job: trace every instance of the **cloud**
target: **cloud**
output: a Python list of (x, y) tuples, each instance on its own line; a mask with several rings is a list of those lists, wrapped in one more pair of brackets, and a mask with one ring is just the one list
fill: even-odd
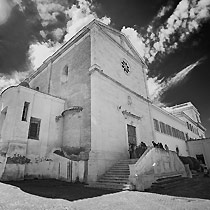
[(132, 44), (140, 55), (140, 56), (144, 57), (145, 53), (145, 43), (144, 45), (143, 40), (139, 33), (134, 29), (129, 27), (126, 28), (125, 25), (121, 30), (121, 32), (125, 34), (128, 37)]
[(19, 84), (19, 83), (25, 79), (25, 78), (29, 73), (30, 72), (25, 73), (27, 72), (21, 72), (21, 73), (16, 71), (15, 73), (14, 71), (12, 75), (8, 75), (6, 76), (4, 75), (0, 76), (0, 93), (4, 90), (10, 86), (14, 86)]
[(30, 47), (29, 53), (30, 55), (30, 59), (33, 65), (34, 69), (37, 69), (43, 62), (45, 60), (55, 52), (61, 45), (60, 43), (57, 43), (57, 45), (50, 46), (48, 43), (35, 43), (37, 44), (32, 44)]
[(179, 72), (169, 78), (165, 80), (164, 79), (160, 80), (156, 79), (159, 77), (152, 78), (148, 78), (147, 82), (150, 96), (151, 99), (156, 102), (156, 103), (161, 101), (161, 99), (162, 95), (172, 87), (179, 85), (182, 82), (186, 79), (189, 74), (194, 68), (202, 63), (202, 62), (207, 58), (203, 57), (202, 58), (191, 64), (186, 67)]
[(1, 0), (0, 3), (0, 25), (5, 23), (9, 17), (11, 12), (12, 8), (8, 1), (6, 0)]
[(54, 53), (63, 43), (67, 41), (79, 31), (79, 30), (95, 18), (106, 24), (110, 24), (111, 19), (105, 16), (101, 18), (97, 17), (96, 13), (92, 11), (93, 6), (89, 1), (83, 0), (78, 0), (74, 3), (68, 4), (69, 1), (49, 0), (24, 0), (16, 2), (16, 7), (11, 14), (4, 26), (0, 26), (0, 32), (3, 38), (0, 42), (0, 73), (6, 74), (0, 78), (2, 83), (1, 88), (10, 84), (18, 83), (17, 75), (13, 72), (27, 71), (39, 67), (45, 59)]
[[(166, 23), (162, 24), (154, 31), (154, 26), (155, 28), (160, 17), (164, 16), (166, 9), (162, 9), (153, 20), (150, 25), (147, 29), (147, 32), (144, 38), (145, 43), (147, 43), (146, 48), (145, 58), (147, 59), (149, 63), (155, 61), (157, 55), (164, 55), (168, 54), (172, 52), (178, 48), (179, 44), (187, 40), (189, 36), (197, 31), (201, 28), (203, 23), (210, 19), (210, 0), (191, 1), (187, 0), (182, 0), (176, 7), (173, 12), (165, 22)], [(170, 9), (170, 7), (167, 8)]]
[[(97, 16), (91, 9), (92, 6), (90, 2), (83, 0), (79, 0), (77, 5), (73, 4), (70, 8), (65, 11), (65, 13), (69, 20), (66, 25), (66, 34), (64, 37), (64, 42), (66, 42), (71, 38), (81, 29), (90, 22), (94, 19), (97, 19), (102, 22), (106, 24), (110, 24), (111, 20), (111, 19), (105, 16), (99, 19)], [(55, 52), (61, 45), (60, 43), (57, 43), (53, 45), (48, 42), (41, 42), (43, 43), (38, 43), (30, 45), (30, 49), (29, 53), (30, 55), (30, 59), (32, 62), (34, 67), (37, 68), (41, 65), (44, 60)], [(63, 32), (62, 29), (59, 28), (54, 31), (54, 35), (57, 36), (62, 36)]]
[(97, 19), (106, 24), (110, 24), (111, 20), (111, 19), (105, 16), (100, 19), (97, 17), (96, 13), (91, 10), (92, 5), (91, 4), (91, 3), (85, 0), (79, 0), (77, 5), (78, 6), (74, 5), (68, 10), (66, 12), (71, 19), (68, 21), (67, 26), (67, 33), (64, 40), (67, 41), (72, 37), (81, 29), (90, 22), (94, 19)]

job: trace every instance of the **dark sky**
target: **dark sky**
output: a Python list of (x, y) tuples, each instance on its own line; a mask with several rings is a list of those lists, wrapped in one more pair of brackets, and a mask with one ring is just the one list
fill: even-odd
[[(195, 62), (204, 56), (204, 61), (190, 72), (186, 79), (178, 85), (170, 88), (165, 92), (164, 92), (160, 98), (163, 103), (171, 106), (190, 101), (195, 105), (201, 114), (201, 119), (203, 124), (207, 129), (206, 136), (210, 138), (210, 59), (210, 19), (200, 25), (200, 29), (196, 32), (192, 33), (190, 37), (187, 40), (180, 44), (178, 48), (168, 55), (162, 56), (160, 60), (157, 57), (155, 61), (148, 65), (150, 69), (149, 75), (153, 77), (157, 75), (159, 79), (165, 79), (165, 80), (178, 72), (187, 66)], [(98, 15), (106, 15), (111, 18), (113, 27), (119, 30), (124, 26), (128, 27), (132, 27), (142, 34), (146, 33), (146, 29), (152, 21), (161, 7), (172, 2), (164, 0), (149, 0), (145, 1), (141, 0), (97, 0), (98, 8), (96, 11)], [(172, 1), (173, 3), (171, 11), (156, 24), (160, 25), (170, 16), (174, 9), (180, 1)]]

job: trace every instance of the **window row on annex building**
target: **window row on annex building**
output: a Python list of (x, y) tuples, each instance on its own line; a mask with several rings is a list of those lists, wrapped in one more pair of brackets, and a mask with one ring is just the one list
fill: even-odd
[(187, 140), (189, 139), (188, 134), (185, 134), (184, 132), (177, 129), (169, 125), (157, 120), (158, 119), (153, 119), (155, 130), (162, 133), (172, 136), (176, 138), (178, 138), (183, 140)]
[(186, 122), (187, 126), (187, 128), (193, 132), (194, 133), (198, 135), (199, 135), (198, 128), (196, 128), (190, 124), (191, 123)]

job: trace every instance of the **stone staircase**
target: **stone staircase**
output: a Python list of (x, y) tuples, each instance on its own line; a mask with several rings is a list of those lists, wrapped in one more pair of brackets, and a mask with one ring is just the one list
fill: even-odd
[(175, 187), (179, 185), (183, 185), (188, 179), (189, 178), (184, 177), (183, 178), (181, 174), (176, 174), (178, 175), (174, 175), (161, 178), (157, 179), (156, 182), (153, 183), (151, 187), (152, 188), (150, 188), (145, 191), (150, 192), (158, 192)]
[(101, 177), (99, 179), (97, 182), (91, 183), (87, 186), (89, 187), (100, 188), (115, 190), (125, 190), (130, 188), (129, 181), (129, 175), (130, 173), (129, 168), (129, 164), (134, 164), (136, 163), (138, 159), (129, 159), (125, 160), (121, 160), (119, 161), (112, 167)]

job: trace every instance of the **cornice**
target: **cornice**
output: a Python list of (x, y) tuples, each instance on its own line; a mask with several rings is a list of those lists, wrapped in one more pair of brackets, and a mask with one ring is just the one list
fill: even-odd
[[(122, 50), (131, 58), (137, 62), (143, 65), (145, 65), (145, 64), (140, 57), (138, 59), (127, 50), (121, 45), (113, 38), (104, 30), (103, 29), (100, 25), (98, 26), (103, 32), (103, 34), (105, 34), (107, 38), (108, 38), (113, 42)], [(123, 34), (119, 34), (125, 38)]]
[(123, 110), (122, 113), (127, 120), (127, 117), (131, 117), (134, 118), (138, 120), (140, 120), (142, 117), (136, 115), (132, 113), (127, 111), (128, 110)]
[(96, 64), (95, 64), (89, 68), (89, 75), (94, 74), (92, 73), (97, 72), (101, 75), (114, 83), (119, 86), (131, 93), (140, 98), (144, 100), (145, 102), (150, 103), (151, 103), (151, 101), (143, 96), (139, 94), (127, 87), (122, 84), (109, 76), (103, 72), (103, 70)]
[(204, 131), (206, 131), (206, 129), (202, 124), (195, 121), (190, 117), (183, 111), (180, 112), (175, 115), (179, 115), (183, 116), (189, 120), (190, 122)]
[(186, 123), (182, 120), (177, 117), (171, 113), (165, 110), (164, 110), (161, 108), (153, 104), (151, 104), (153, 108), (154, 108), (159, 111), (160, 111), (164, 114), (167, 115), (172, 118), (186, 126)]

